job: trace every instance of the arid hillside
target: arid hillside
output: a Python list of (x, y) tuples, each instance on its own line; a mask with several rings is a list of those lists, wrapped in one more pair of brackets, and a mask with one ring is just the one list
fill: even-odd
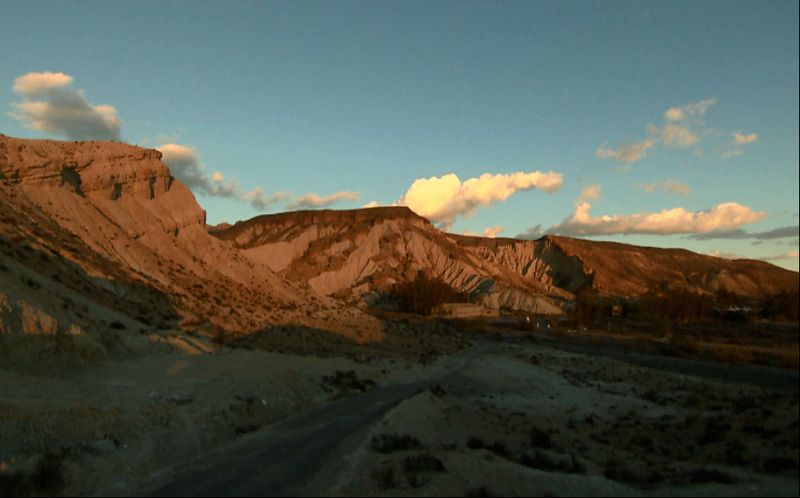
[(262, 216), (230, 226), (207, 227), (205, 213), (189, 189), (173, 177), (157, 151), (115, 142), (67, 142), (0, 137), (0, 334), (7, 336), (68, 335), (86, 343), (90, 357), (121, 344), (111, 336), (149, 337), (159, 331), (185, 331), (212, 337), (222, 333), (240, 335), (288, 325), (325, 330), (361, 340), (380, 338), (384, 325), (358, 309), (424, 271), (492, 307), (559, 314), (579, 289), (590, 287), (605, 295), (636, 296), (654, 289), (677, 288), (708, 294), (723, 290), (753, 298), (798, 286), (798, 274), (759, 261), (731, 261), (674, 249), (659, 249), (548, 236), (535, 241), (458, 236), (438, 231), (430, 222), (402, 206), (344, 211), (301, 211)]
[(211, 230), (216, 237), (230, 242), (255, 263), (261, 263), (293, 282), (306, 282), (319, 293), (355, 301), (391, 291), (393, 285), (412, 279), (421, 271), (441, 279), (459, 291), (469, 293), (492, 306), (556, 314), (560, 305), (573, 298), (577, 290), (590, 286), (603, 295), (632, 297), (656, 290), (678, 288), (702, 294), (712, 294), (724, 290), (740, 296), (758, 298), (783, 290), (797, 290), (798, 274), (761, 261), (721, 259), (680, 249), (666, 249), (548, 236), (533, 241), (504, 238), (481, 238), (442, 233), (426, 220), (404, 207), (384, 207), (345, 211), (303, 211), (261, 216), (227, 227)]
[(191, 191), (172, 176), (156, 151), (114, 142), (68, 142), (16, 139), (0, 135), (0, 250), (3, 256), (0, 271), (0, 335), (14, 335), (103, 334), (132, 329), (146, 334), (156, 330), (179, 330), (201, 332), (208, 336), (224, 332), (242, 334), (281, 324), (304, 325), (366, 339), (380, 333), (379, 324), (354, 309), (343, 307), (335, 301), (276, 275), (270, 268), (243, 256), (238, 250), (207, 233), (204, 213)]

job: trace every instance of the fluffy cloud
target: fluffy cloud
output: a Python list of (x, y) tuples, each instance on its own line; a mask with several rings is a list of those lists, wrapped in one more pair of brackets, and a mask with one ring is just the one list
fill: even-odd
[(167, 143), (156, 148), (162, 153), (162, 161), (169, 166), (171, 172), (175, 177), (194, 191), (209, 196), (229, 198), (247, 202), (257, 209), (262, 210), (278, 202), (288, 198), (288, 194), (281, 192), (267, 196), (260, 187), (248, 192), (243, 191), (236, 181), (224, 181), (224, 175), (218, 171), (210, 175), (205, 171), (205, 167), (196, 150), (189, 146), (175, 143)]
[(638, 161), (644, 157), (647, 150), (656, 144), (656, 139), (650, 138), (642, 142), (630, 144), (625, 144), (618, 147), (616, 149), (603, 147), (598, 148), (596, 152), (596, 156), (602, 158), (612, 158), (625, 163), (632, 163)]
[(69, 88), (74, 78), (63, 73), (40, 72), (26, 74), (15, 79), (13, 91), (23, 97), (23, 102), (11, 103), (15, 111), (9, 115), (22, 122), (28, 128), (61, 135), (74, 140), (120, 140), (121, 122), (114, 107), (109, 105), (92, 105), (86, 99), (83, 91)]
[(797, 237), (800, 227), (796, 226), (788, 226), (766, 231), (758, 232), (747, 232), (741, 229), (723, 230), (718, 230), (706, 233), (690, 235), (690, 238), (697, 240), (726, 239), (744, 239), (767, 240), (771, 240), (784, 238)]
[(664, 116), (667, 121), (681, 121), (693, 116), (703, 116), (709, 107), (717, 103), (717, 99), (713, 98), (693, 103), (687, 104), (683, 106), (672, 107), (665, 112)]
[(705, 254), (709, 256), (725, 259), (733, 260), (738, 259), (746, 259), (741, 256), (734, 253), (722, 252), (718, 250), (713, 250), (706, 253)]
[(540, 223), (534, 226), (521, 233), (516, 235), (516, 238), (530, 240), (537, 239), (547, 234)]
[(733, 134), (734, 139), (735, 143), (740, 145), (757, 142), (758, 138), (758, 133), (752, 133), (745, 135), (740, 131)]
[(378, 202), (373, 200), (361, 206), (362, 210), (364, 208), (372, 208), (380, 206)]
[(360, 196), (358, 193), (349, 191), (341, 191), (327, 196), (320, 196), (314, 193), (309, 193), (298, 197), (291, 203), (287, 205), (287, 208), (292, 209), (303, 209), (325, 207), (340, 201), (356, 201), (360, 200)]
[(580, 195), (578, 202), (582, 202), (599, 199), (602, 194), (602, 190), (599, 184), (594, 184), (583, 189)]
[(698, 233), (737, 228), (743, 225), (755, 222), (765, 217), (767, 213), (755, 211), (748, 207), (733, 202), (719, 204), (706, 211), (688, 211), (680, 207), (666, 210), (656, 213), (645, 213), (626, 215), (607, 215), (594, 217), (590, 215), (591, 204), (582, 201), (576, 208), (574, 213), (560, 224), (550, 228), (547, 232), (556, 234), (586, 236), (626, 234), (655, 234), (660, 235)]
[(738, 157), (744, 153), (743, 149), (739, 148), (735, 148), (735, 149), (728, 150), (722, 153), (723, 157), (728, 158)]
[(289, 201), (287, 209), (314, 208), (324, 207), (343, 200), (359, 200), (360, 196), (356, 193), (347, 191), (338, 192), (328, 196), (323, 197), (313, 193), (298, 196), (289, 192), (279, 192), (268, 194), (260, 187), (246, 191), (234, 180), (225, 181), (225, 177), (221, 172), (217, 171), (212, 174), (208, 174), (196, 150), (190, 146), (173, 143), (168, 143), (156, 148), (162, 152), (162, 161), (169, 166), (172, 173), (175, 177), (194, 191), (203, 195), (228, 198), (246, 202), (258, 210), (264, 210), (277, 203)]
[(616, 148), (599, 147), (596, 151), (596, 156), (602, 158), (610, 158), (624, 163), (631, 164), (644, 158), (649, 149), (658, 144), (669, 147), (687, 148), (699, 142), (701, 138), (691, 130), (691, 126), (702, 123), (702, 119), (708, 108), (716, 103), (718, 99), (707, 99), (698, 102), (671, 108), (665, 112), (664, 117), (667, 123), (660, 127), (655, 125), (647, 125), (647, 134), (648, 138), (640, 142), (629, 144), (624, 144)]
[(684, 196), (688, 196), (690, 192), (690, 187), (686, 184), (681, 182), (670, 180), (660, 182), (649, 182), (636, 184), (635, 187), (648, 192), (655, 192), (660, 190), (672, 194), (678, 194)]
[(483, 230), (481, 234), (476, 233), (471, 231), (464, 231), (462, 235), (471, 236), (480, 236), (488, 238), (496, 238), (499, 234), (503, 232), (503, 227), (499, 226), (495, 226), (493, 227), (489, 227)]
[(796, 259), (800, 258), (800, 251), (790, 251), (785, 253), (759, 258), (760, 260), (765, 261), (785, 260), (788, 259)]
[(696, 143), (700, 140), (698, 136), (691, 132), (691, 131), (688, 127), (670, 123), (670, 124), (665, 125), (661, 132), (661, 143), (668, 146), (682, 147), (687, 147)]
[(723, 157), (728, 158), (738, 157), (744, 153), (744, 145), (756, 142), (758, 139), (758, 134), (756, 133), (745, 134), (740, 131), (732, 134), (734, 139), (731, 148), (722, 153)]
[(451, 173), (440, 177), (422, 178), (415, 180), (396, 204), (407, 206), (416, 213), (448, 228), (457, 216), (470, 214), (479, 207), (490, 205), (495, 202), (505, 200), (518, 191), (537, 189), (550, 193), (559, 189), (563, 182), (562, 175), (554, 172), (543, 173), (535, 171), (530, 173), (520, 172), (508, 174), (495, 174), (485, 173), (477, 178), (470, 178), (462, 182), (457, 175)]

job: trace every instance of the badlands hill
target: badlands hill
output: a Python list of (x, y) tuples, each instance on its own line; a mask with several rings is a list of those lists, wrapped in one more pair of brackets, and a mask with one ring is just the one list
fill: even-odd
[(215, 334), (220, 332), (245, 333), (283, 324), (313, 326), (363, 339), (380, 335), (378, 324), (362, 314), (275, 274), (269, 267), (246, 257), (237, 249), (207, 233), (204, 212), (189, 189), (171, 175), (157, 151), (114, 142), (67, 142), (20, 139), (0, 136), (0, 335), (74, 335), (102, 353), (105, 344), (115, 343), (96, 334), (130, 329), (147, 334), (159, 330), (182, 330)]
[(475, 296), (490, 306), (557, 314), (579, 289), (589, 286), (606, 295), (634, 296), (665, 285), (709, 294), (721, 289), (752, 298), (798, 286), (798, 274), (759, 261), (731, 261), (673, 249), (657, 249), (548, 236), (534, 241), (466, 237), (440, 232), (429, 221), (400, 206), (344, 211), (304, 211), (262, 216), (232, 225), (207, 226), (205, 213), (190, 190), (171, 175), (157, 151), (115, 142), (67, 142), (0, 137), (0, 339), (0, 357), (10, 350), (15, 338), (53, 336), (93, 358), (115, 349), (129, 350), (144, 339), (161, 340), (172, 332), (191, 344), (198, 335), (243, 334), (290, 325), (321, 329), (361, 340), (380, 339), (384, 326), (358, 308), (423, 271)]
[(702, 255), (681, 249), (663, 249), (549, 236), (536, 240), (469, 237), (440, 232), (428, 221), (404, 207), (384, 207), (346, 211), (303, 211), (261, 216), (212, 231), (215, 236), (231, 243), (253, 262), (263, 264), (292, 282), (306, 282), (318, 293), (356, 301), (390, 291), (394, 284), (413, 279), (419, 270), (440, 278), (458, 290), (471, 293), (490, 305), (546, 313), (557, 313), (565, 300), (573, 299), (576, 291), (589, 285), (603, 295), (632, 297), (665, 287), (686, 289), (693, 292), (711, 294), (724, 290), (744, 297), (757, 298), (783, 290), (797, 290), (798, 274), (761, 261), (724, 259)]

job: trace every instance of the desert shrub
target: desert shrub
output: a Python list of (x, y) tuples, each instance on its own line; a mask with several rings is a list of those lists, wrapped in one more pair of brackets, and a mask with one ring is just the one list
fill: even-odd
[(486, 444), (483, 440), (474, 436), (467, 441), (467, 447), (470, 449), (485, 449), (503, 458), (508, 458), (510, 454), (506, 447), (504, 442), (500, 441), (496, 441), (490, 445)]
[(738, 482), (735, 477), (721, 471), (714, 469), (697, 469), (690, 472), (689, 476), (690, 482), (698, 484), (705, 483), (711, 483), (734, 484)]
[(554, 457), (543, 452), (535, 451), (537, 452), (523, 454), (520, 458), (519, 463), (530, 468), (545, 471), (578, 474), (582, 474), (586, 472), (585, 466), (571, 455), (565, 455), (561, 458)]
[(476, 488), (471, 489), (466, 495), (468, 497), (472, 497), (476, 498), (483, 497), (492, 497), (497, 495), (490, 490), (490, 489), (485, 486), (481, 486)]
[(768, 457), (762, 463), (762, 467), (765, 472), (770, 473), (775, 473), (796, 470), (798, 467), (798, 460), (787, 457)]
[(38, 458), (32, 469), (27, 471), (23, 470), (11, 471), (0, 469), (0, 496), (30, 496), (57, 495), (66, 483), (62, 465), (62, 456), (55, 453), (48, 453)]
[(550, 437), (548, 433), (537, 428), (532, 428), (530, 432), (530, 442), (531, 446), (546, 449), (550, 449), (552, 446), (552, 442)]
[(343, 390), (352, 390), (364, 392), (375, 387), (375, 382), (370, 379), (358, 379), (354, 370), (344, 371), (339, 371), (337, 370), (334, 375), (322, 377), (324, 382), (337, 388)]
[(428, 453), (423, 453), (413, 456), (406, 457), (404, 461), (404, 467), (407, 472), (447, 472), (441, 460)]
[(371, 478), (376, 482), (384, 489), (390, 489), (396, 487), (397, 483), (396, 481), (393, 467), (385, 467), (371, 471)]
[(408, 435), (386, 434), (382, 434), (372, 438), (370, 446), (372, 450), (381, 453), (391, 453), (399, 451), (418, 450), (423, 448), (423, 446), (417, 438)]
[(797, 321), (798, 319), (800, 304), (800, 292), (783, 291), (778, 293), (767, 296), (761, 303), (761, 307), (760, 316), (771, 320), (782, 319), (792, 321)]
[(421, 315), (429, 315), (435, 307), (444, 303), (461, 302), (468, 302), (468, 297), (466, 293), (460, 293), (454, 289), (443, 280), (427, 276), (424, 272), (420, 271), (414, 280), (401, 283), (396, 285), (392, 293), (397, 302), (400, 310)]

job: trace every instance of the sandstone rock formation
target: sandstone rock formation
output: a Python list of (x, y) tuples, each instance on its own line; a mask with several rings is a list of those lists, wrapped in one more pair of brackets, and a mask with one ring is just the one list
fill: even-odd
[[(14, 348), (15, 338), (46, 337), (44, 358), (58, 348), (75, 348), (89, 360), (115, 350), (132, 351), (163, 331), (183, 331), (207, 337), (242, 334), (289, 325), (321, 329), (361, 340), (380, 339), (383, 325), (358, 309), (423, 270), (492, 307), (539, 313), (559, 313), (578, 290), (589, 286), (606, 295), (635, 296), (656, 288), (682, 288), (703, 294), (722, 290), (755, 298), (798, 286), (798, 274), (763, 262), (714, 258), (676, 249), (660, 249), (548, 236), (535, 241), (467, 237), (440, 232), (431, 223), (402, 206), (344, 211), (304, 211), (262, 216), (232, 225), (207, 226), (205, 214), (189, 189), (171, 175), (157, 151), (114, 142), (66, 142), (9, 138), (0, 134), (0, 338), (0, 356)], [(42, 348), (29, 351), (41, 360)]]
[(189, 189), (172, 176), (156, 151), (119, 143), (101, 142), (68, 142), (16, 139), (0, 135), (0, 245), (5, 269), (0, 274), (0, 333), (50, 333), (99, 328), (98, 320), (107, 324), (113, 321), (138, 329), (171, 328), (214, 334), (223, 331), (240, 334), (284, 324), (315, 327), (363, 339), (379, 337), (381, 329), (376, 321), (276, 275), (268, 266), (255, 262), (207, 232), (204, 212)]
[(660, 288), (680, 288), (699, 293), (715, 293), (720, 290), (755, 298), (786, 289), (797, 289), (798, 274), (761, 261), (717, 259), (680, 249), (663, 249), (549, 236), (533, 241), (502, 238), (481, 238), (442, 233), (426, 220), (404, 207), (384, 207), (346, 211), (303, 211), (261, 216), (213, 232), (215, 236), (230, 242), (253, 261), (265, 264), (291, 281), (306, 282), (319, 293), (348, 299), (353, 303), (390, 290), (394, 284), (413, 278), (420, 270), (445, 281), (459, 291), (467, 292), (491, 306), (540, 313), (559, 313), (564, 303), (574, 298), (575, 292), (588, 285), (604, 295), (632, 297)]

